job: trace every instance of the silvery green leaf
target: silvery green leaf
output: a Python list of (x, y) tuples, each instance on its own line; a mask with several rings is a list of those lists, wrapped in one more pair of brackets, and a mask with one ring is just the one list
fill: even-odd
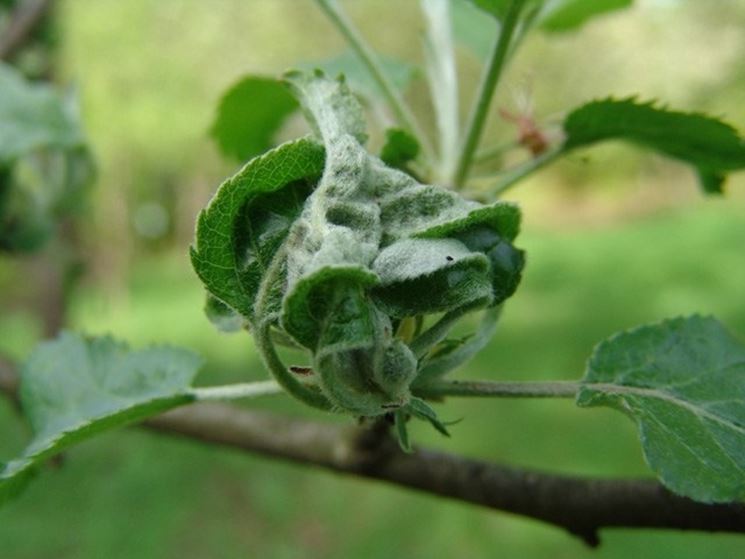
[[(427, 343), (438, 344), (455, 321), (468, 312), (488, 305), (514, 291), (517, 263), (507, 249), (517, 233), (520, 213), (514, 205), (503, 203), (487, 206), (465, 200), (455, 192), (438, 186), (420, 184), (412, 177), (369, 154), (362, 145), (366, 137), (362, 109), (343, 81), (327, 79), (320, 71), (312, 75), (291, 72), (285, 79), (315, 131), (318, 143), (308, 140), (287, 144), (249, 163), (238, 175), (224, 184), (200, 219), (193, 253), (194, 265), (211, 294), (246, 317), (251, 325), (271, 325), (309, 351), (320, 391), (336, 410), (373, 417), (404, 406), (410, 401), (409, 388), (419, 369), (418, 357), (427, 353)], [(420, 315), (441, 312), (448, 316), (428, 335), (419, 332), (414, 340), (398, 338), (393, 325), (402, 319), (422, 322)], [(406, 343), (418, 341), (416, 351)]]
[(492, 294), (492, 285), (489, 262), (482, 253), (470, 251), (464, 244), (454, 239), (401, 239), (383, 249), (373, 263), (373, 269), (380, 278), (380, 284), (372, 291), (381, 309), (391, 316), (400, 318), (422, 314), (432, 314), (466, 306), (478, 300), (490, 301)]
[(646, 460), (664, 484), (674, 492), (702, 502), (745, 501), (745, 346), (713, 318), (695, 316), (690, 318), (679, 318), (621, 333), (599, 344), (591, 357), (577, 399), (579, 406), (610, 406), (626, 413), (637, 422)]

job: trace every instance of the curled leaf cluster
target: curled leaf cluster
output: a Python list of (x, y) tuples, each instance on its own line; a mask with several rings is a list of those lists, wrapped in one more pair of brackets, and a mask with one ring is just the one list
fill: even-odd
[[(518, 287), (524, 254), (511, 245), (518, 231), (520, 215), (517, 206), (502, 202), (487, 206), (464, 198), (450, 189), (421, 183), (402, 170), (392, 168), (365, 150), (366, 135), (362, 109), (342, 80), (331, 80), (320, 74), (289, 73), (285, 80), (303, 109), (315, 136), (288, 142), (250, 161), (241, 171), (225, 182), (200, 216), (191, 259), (210, 296), (209, 314), (219, 326), (249, 326), (270, 369), (286, 388), (310, 404), (360, 416), (377, 416), (401, 408), (431, 420), (425, 404), (412, 396), (412, 387), (424, 377), (443, 374), (473, 354), (485, 336), (475, 336), (470, 340), (447, 340), (447, 334), (456, 320), (473, 311), (496, 308)], [(273, 345), (279, 340), (307, 349), (312, 363), (291, 373), (279, 360)], [(494, 322), (485, 318), (485, 329)]]

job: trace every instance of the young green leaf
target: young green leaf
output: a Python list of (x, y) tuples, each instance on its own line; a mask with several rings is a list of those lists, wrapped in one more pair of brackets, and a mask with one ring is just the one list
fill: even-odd
[(547, 31), (560, 32), (569, 31), (579, 27), (593, 17), (632, 6), (633, 0), (548, 0), (545, 4), (538, 17), (539, 27)]
[(324, 149), (309, 138), (286, 143), (260, 157), (253, 159), (237, 174), (223, 183), (206, 209), (201, 212), (198, 220), (195, 243), (191, 250), (193, 267), (211, 294), (247, 318), (252, 319), (254, 304), (261, 280), (277, 250), (284, 240), (290, 227), (322, 172), (324, 163)]
[(225, 155), (243, 161), (262, 153), (271, 147), (273, 139), (282, 124), (298, 107), (297, 102), (280, 81), (272, 78), (253, 76), (246, 76), (230, 87), (220, 101), (210, 132)]
[(733, 127), (717, 119), (696, 113), (684, 113), (656, 107), (651, 103), (641, 103), (633, 99), (617, 100), (607, 99), (588, 103), (571, 112), (564, 121), (566, 137), (562, 148), (567, 151), (607, 140), (625, 140), (657, 151), (690, 164), (697, 170), (705, 191), (709, 193), (721, 193), (723, 178), (727, 172), (745, 168), (745, 141)]
[(712, 318), (695, 316), (690, 318), (679, 318), (621, 333), (599, 344), (589, 362), (577, 399), (579, 406), (610, 406), (626, 413), (637, 422), (647, 462), (666, 486), (676, 493), (704, 502), (745, 501), (745, 345), (731, 336), (719, 322)]
[(8, 463), (0, 474), (0, 502), (18, 491), (40, 463), (70, 446), (102, 431), (137, 421), (191, 401), (196, 397), (190, 393), (190, 385), (201, 363), (200, 357), (184, 350), (166, 347), (157, 347), (131, 352), (126, 345), (107, 337), (87, 339), (71, 333), (64, 333), (57, 339), (40, 344), (22, 368), (20, 393), (23, 409), (34, 431), (34, 438), (21, 457)]
[(381, 151), (380, 158), (387, 166), (404, 170), (407, 164), (415, 159), (421, 150), (418, 141), (414, 137), (404, 130), (396, 128), (388, 128), (385, 133), (385, 142)]

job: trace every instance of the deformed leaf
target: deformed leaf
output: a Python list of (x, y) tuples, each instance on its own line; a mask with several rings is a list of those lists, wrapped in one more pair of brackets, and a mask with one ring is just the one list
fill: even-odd
[(284, 240), (289, 229), (323, 169), (324, 149), (309, 138), (286, 143), (260, 157), (253, 159), (237, 174), (223, 183), (206, 209), (201, 212), (198, 220), (195, 243), (191, 250), (192, 265), (209, 292), (215, 297), (248, 318), (252, 318), (254, 304), (261, 280), (273, 256)]
[(8, 463), (0, 474), (0, 502), (16, 493), (40, 463), (70, 446), (102, 431), (137, 421), (191, 401), (195, 398), (190, 392), (191, 383), (201, 363), (201, 359), (191, 352), (169, 347), (157, 347), (136, 351), (129, 350), (127, 346), (108, 337), (87, 339), (71, 333), (63, 333), (57, 339), (40, 344), (22, 368), (20, 395), (24, 412), (33, 427), (34, 438), (21, 457)]
[(608, 99), (588, 103), (571, 112), (564, 121), (565, 138), (564, 147), (566, 151), (607, 140), (625, 140), (660, 152), (668, 156), (688, 163), (696, 169), (706, 192), (721, 192), (721, 185), (724, 175), (728, 172), (745, 168), (745, 141), (733, 127), (717, 119), (696, 113), (684, 113), (656, 107), (651, 103), (641, 103), (633, 99), (616, 100)]
[(225, 155), (244, 161), (265, 151), (272, 146), (272, 141), (282, 123), (298, 108), (298, 103), (281, 82), (273, 78), (254, 76), (246, 76), (230, 87), (220, 101), (210, 132)]
[(381, 251), (373, 264), (373, 269), (380, 278), (380, 285), (372, 291), (380, 307), (391, 316), (400, 318), (422, 314), (432, 314), (466, 306), (480, 300), (490, 303), (492, 296), (492, 282), (489, 261), (483, 254), (469, 250), (464, 244), (454, 239), (404, 239), (390, 245)]
[(577, 399), (579, 406), (610, 406), (624, 412), (637, 421), (646, 460), (665, 485), (675, 492), (702, 502), (745, 501), (745, 345), (731, 336), (719, 322), (712, 318), (695, 316), (690, 318), (679, 318), (621, 333), (599, 344), (589, 362)]
[[(383, 415), (408, 404), (411, 396), (409, 387), (417, 373), (420, 353), (407, 344), (420, 340), (440, 341), (459, 316), (500, 300), (513, 291), (519, 274), (518, 258), (507, 250), (518, 231), (519, 212), (516, 206), (500, 202), (490, 207), (467, 200), (447, 188), (419, 184), (415, 178), (369, 154), (362, 145), (367, 136), (361, 107), (343, 79), (331, 80), (318, 71), (311, 75), (291, 71), (284, 79), (300, 104), (317, 138), (284, 145), (251, 162), (235, 177), (224, 184), (199, 221), (193, 259), (197, 271), (212, 295), (244, 316), (251, 325), (268, 325), (311, 352), (315, 386), (335, 409), (362, 416)], [(449, 320), (437, 322), (436, 336), (418, 332), (415, 340), (398, 336), (397, 328), (402, 321), (424, 322), (420, 315), (444, 312)], [(295, 159), (310, 149), (310, 164), (298, 166)]]

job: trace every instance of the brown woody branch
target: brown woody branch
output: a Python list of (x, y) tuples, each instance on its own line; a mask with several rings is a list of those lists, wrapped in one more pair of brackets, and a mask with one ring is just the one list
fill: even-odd
[(37, 27), (43, 20), (46, 15), (53, 4), (53, 0), (26, 0), (20, 2), (13, 13), (7, 26), (0, 36), (0, 60), (6, 61), (12, 58), (26, 43)]
[[(598, 530), (612, 527), (670, 529), (745, 533), (745, 504), (702, 504), (673, 494), (654, 481), (627, 479), (588, 479), (510, 467), (436, 451), (420, 449), (410, 455), (401, 452), (381, 422), (367, 429), (294, 419), (265, 412), (243, 410), (225, 404), (203, 403), (171, 411), (146, 423), (147, 427), (162, 433), (178, 435), (212, 444), (234, 448), (308, 465), (314, 465), (337, 472), (385, 481), (401, 486), (543, 521), (565, 529), (592, 546), (599, 545)], [(0, 367), (0, 389), (12, 395), (17, 385), (12, 371)]]

